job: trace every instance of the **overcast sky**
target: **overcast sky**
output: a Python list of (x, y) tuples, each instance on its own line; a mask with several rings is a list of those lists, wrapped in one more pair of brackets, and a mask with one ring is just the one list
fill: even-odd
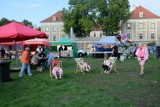
[[(29, 20), (29, 21), (33, 22), (33, 26), (34, 25), (40, 26), (40, 21), (41, 21), (47, 18), (63, 8), (68, 8), (68, 1), (70, 0), (1, 0), (0, 13), (0, 18), (4, 17), (10, 20), (15, 19), (13, 20), (21, 21), (25, 19)], [(154, 13), (160, 16), (160, 10), (159, 8), (160, 4), (160, 0), (151, 0), (153, 1), (147, 0), (129, 0), (131, 8), (134, 5), (138, 6), (140, 5)]]

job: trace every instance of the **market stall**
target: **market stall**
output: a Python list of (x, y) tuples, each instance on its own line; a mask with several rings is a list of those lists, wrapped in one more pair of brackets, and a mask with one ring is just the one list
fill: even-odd
[(39, 38), (34, 38), (36, 39), (32, 39), (24, 41), (23, 42), (23, 46), (24, 48), (29, 45), (30, 45), (31, 49), (31, 51), (35, 51), (39, 44), (40, 45), (43, 47), (48, 47), (46, 48), (50, 49), (50, 43), (47, 39)]
[[(62, 37), (60, 40), (53, 42), (49, 42), (51, 43), (51, 47), (52, 51), (60, 51), (54, 48), (52, 48), (56, 46), (57, 49), (57, 45), (63, 45), (65, 49), (66, 46), (67, 47), (73, 47), (72, 48), (72, 50), (68, 50), (69, 49), (67, 48), (67, 50), (66, 49), (59, 50), (61, 51), (60, 54), (62, 54), (67, 53), (68, 55), (69, 51), (72, 51), (73, 57), (78, 57), (77, 47), (77, 43), (70, 40), (66, 37)], [(64, 51), (64, 52), (63, 53), (63, 51)]]

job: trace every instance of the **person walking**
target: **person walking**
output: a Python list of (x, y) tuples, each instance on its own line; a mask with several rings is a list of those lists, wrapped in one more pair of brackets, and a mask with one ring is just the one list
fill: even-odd
[(136, 54), (138, 62), (139, 62), (140, 66), (140, 76), (143, 76), (144, 74), (144, 66), (148, 59), (148, 52), (147, 45), (145, 44), (140, 44), (137, 49), (135, 54)]
[(27, 67), (27, 70), (28, 76), (32, 76), (32, 74), (30, 70), (30, 52), (29, 54), (30, 48), (28, 47), (26, 47), (24, 52), (22, 54), (21, 61), (22, 65), (21, 70), (19, 76), (19, 77), (23, 77), (24, 76), (24, 72)]

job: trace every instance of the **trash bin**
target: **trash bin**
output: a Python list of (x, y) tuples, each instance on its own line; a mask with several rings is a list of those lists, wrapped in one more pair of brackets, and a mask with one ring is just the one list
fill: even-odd
[(125, 58), (122, 54), (120, 57), (120, 61), (124, 61)]
[(0, 62), (0, 82), (4, 82), (11, 81), (10, 74), (10, 63), (12, 62)]

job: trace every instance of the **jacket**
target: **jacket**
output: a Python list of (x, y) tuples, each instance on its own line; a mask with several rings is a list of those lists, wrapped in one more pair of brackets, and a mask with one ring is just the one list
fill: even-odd
[(30, 56), (28, 51), (26, 49), (22, 54), (21, 61), (22, 63), (29, 64), (30, 60)]

